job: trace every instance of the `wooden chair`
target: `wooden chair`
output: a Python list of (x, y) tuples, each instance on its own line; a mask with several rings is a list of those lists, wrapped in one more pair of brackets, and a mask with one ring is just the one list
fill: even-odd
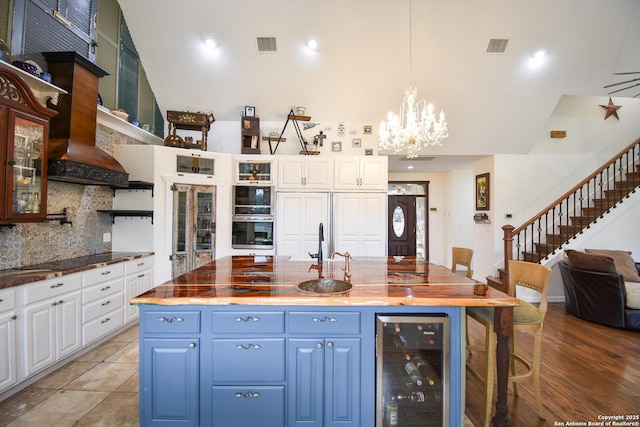
[(452, 266), (451, 270), (455, 273), (459, 274), (458, 271), (458, 266), (462, 266), (466, 267), (466, 270), (463, 270), (468, 278), (472, 278), (473, 272), (471, 268), (471, 261), (473, 254), (473, 250), (468, 248), (452, 247)]
[[(514, 394), (518, 396), (517, 383), (532, 377), (538, 414), (540, 418), (544, 420), (544, 413), (541, 396), (540, 385), (540, 367), (543, 323), (547, 308), (547, 284), (551, 270), (546, 266), (534, 263), (509, 260), (509, 294), (515, 297), (515, 285), (523, 286), (536, 291), (540, 293), (541, 300), (537, 307), (525, 301), (520, 300), (520, 306), (514, 307), (513, 312), (513, 335), (510, 341), (510, 359), (511, 371), (509, 377), (509, 382), (513, 382)], [(480, 381), (484, 386), (485, 400), (485, 409), (484, 426), (490, 426), (491, 409), (496, 372), (496, 345), (497, 339), (494, 329), (494, 313), (492, 307), (467, 307), (467, 315), (486, 327), (484, 346), (478, 345), (468, 345), (467, 351), (485, 351), (484, 376), (477, 372), (472, 366), (471, 359), (473, 353), (469, 353), (467, 360), (467, 372)], [(533, 357), (530, 362), (517, 353), (516, 336), (519, 331), (531, 331), (534, 335)]]

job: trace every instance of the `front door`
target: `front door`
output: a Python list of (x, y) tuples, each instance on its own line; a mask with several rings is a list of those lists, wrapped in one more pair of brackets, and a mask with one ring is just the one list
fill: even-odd
[(388, 256), (416, 256), (416, 197), (409, 195), (388, 195)]

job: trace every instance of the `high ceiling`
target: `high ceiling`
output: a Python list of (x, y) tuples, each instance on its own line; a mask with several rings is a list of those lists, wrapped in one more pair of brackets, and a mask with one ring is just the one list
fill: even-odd
[[(485, 1), (385, 0), (190, 0), (182, 3), (174, 0), (118, 0), (161, 110), (188, 108), (214, 112), (217, 121), (238, 120), (244, 105), (253, 105), (262, 121), (284, 121), (291, 106), (304, 105), (311, 116), (325, 122), (347, 121), (373, 124), (374, 132), (390, 110), (398, 111), (404, 90), (411, 80), (419, 95), (447, 113), (450, 135), (444, 147), (429, 149), (432, 156), (480, 156), (498, 153), (526, 153), (541, 134), (544, 124), (562, 94), (609, 96), (603, 86), (626, 79), (615, 72), (640, 71), (640, 2), (636, 0), (489, 0)], [(256, 37), (276, 37), (277, 52), (258, 53)], [(504, 53), (486, 53), (491, 38), (508, 40)], [(540, 49), (547, 53), (540, 65), (532, 66), (529, 59)], [(305, 45), (310, 38), (318, 39), (319, 49), (311, 52)], [(206, 50), (205, 39), (215, 39), (217, 50)], [(613, 96), (633, 96), (640, 93), (640, 87)], [(409, 30), (409, 6), (412, 10), (411, 37)]]

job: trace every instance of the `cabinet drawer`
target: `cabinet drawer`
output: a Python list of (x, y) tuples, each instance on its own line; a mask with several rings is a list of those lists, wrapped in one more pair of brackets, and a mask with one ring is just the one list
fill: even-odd
[(89, 286), (109, 280), (115, 278), (122, 277), (124, 272), (124, 267), (122, 262), (114, 264), (89, 270), (82, 273), (84, 280), (84, 286)]
[(124, 263), (124, 274), (127, 275), (133, 274), (145, 270), (149, 270), (153, 268), (153, 257), (145, 257), (143, 258), (137, 259)]
[(229, 382), (248, 381), (252, 382), (269, 381), (285, 381), (285, 338), (257, 339), (248, 338), (244, 339), (213, 339), (213, 382)]
[(82, 300), (83, 304), (91, 302), (108, 295), (123, 291), (124, 287), (124, 283), (122, 278), (118, 278), (104, 283), (100, 283), (89, 288), (83, 289), (82, 296)]
[(212, 332), (217, 333), (284, 333), (284, 312), (214, 312), (212, 319)]
[(360, 334), (360, 313), (356, 312), (290, 312), (288, 316), (288, 329), (290, 333), (312, 333), (337, 335), (342, 334)]
[(86, 345), (106, 335), (120, 327), (123, 326), (123, 307), (101, 316), (82, 326), (83, 345)]
[(71, 291), (80, 290), (82, 283), (82, 278), (80, 273), (57, 277), (56, 278), (34, 283), (26, 286), (24, 292), (25, 300), (25, 304), (28, 304), (42, 300), (51, 298)]
[(118, 308), (122, 308), (124, 297), (122, 293), (109, 295), (101, 299), (88, 304), (83, 305), (82, 310), (82, 323), (92, 320)]
[(200, 312), (188, 311), (148, 311), (144, 313), (143, 326), (144, 331), (148, 333), (200, 333)]
[(0, 291), (0, 313), (6, 310), (10, 310), (15, 308), (15, 292), (12, 288), (12, 290)]
[(249, 426), (272, 427), (281, 427), (285, 425), (285, 395), (283, 386), (244, 386), (240, 387), (228, 386), (213, 386), (212, 391), (212, 400), (211, 404), (213, 419), (221, 426)]

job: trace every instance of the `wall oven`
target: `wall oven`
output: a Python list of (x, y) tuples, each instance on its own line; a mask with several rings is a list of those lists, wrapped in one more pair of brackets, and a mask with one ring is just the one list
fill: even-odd
[(274, 249), (274, 224), (273, 187), (267, 186), (245, 186), (239, 185), (234, 187), (233, 199), (232, 242), (232, 248), (237, 249)]

